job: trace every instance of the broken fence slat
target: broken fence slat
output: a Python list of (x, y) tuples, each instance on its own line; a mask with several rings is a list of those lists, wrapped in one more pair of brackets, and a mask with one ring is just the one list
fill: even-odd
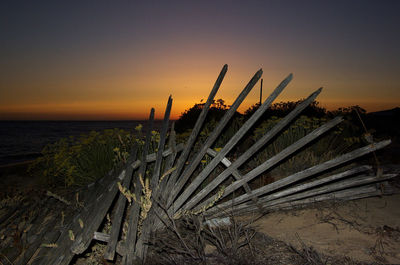
[[(126, 205), (126, 200), (125, 196), (121, 193), (119, 193), (119, 197), (115, 207), (115, 212), (112, 221), (112, 225), (110, 233), (110, 239), (107, 244), (106, 249), (104, 253), (104, 258), (108, 260), (113, 260), (115, 255), (115, 251), (119, 236), (123, 217)], [(132, 179), (134, 167), (127, 167), (127, 171), (126, 176), (122, 184), (121, 185), (129, 190)], [(131, 156), (132, 160), (136, 160), (137, 153), (139, 145), (135, 144)]]
[(170, 96), (168, 100), (167, 106), (165, 112), (162, 128), (160, 135), (160, 139), (158, 144), (158, 148), (156, 160), (153, 171), (153, 175), (151, 179), (150, 186), (154, 193), (155, 192), (156, 192), (159, 180), (161, 170), (163, 154), (164, 149), (167, 135), (169, 121), (172, 104), (172, 97)]
[(270, 205), (272, 206), (281, 204), (289, 201), (293, 201), (328, 193), (349, 188), (356, 186), (360, 186), (376, 182), (387, 180), (396, 176), (393, 174), (387, 174), (380, 177), (363, 175), (348, 179), (339, 181), (338, 182), (327, 185), (307, 191), (296, 194), (268, 202), (265, 202), (267, 207)]
[(104, 233), (95, 231), (93, 235), (93, 239), (99, 241), (109, 243), (111, 240), (111, 235), (109, 234)]
[[(180, 208), (185, 202), (209, 175), (221, 161), (232, 149), (247, 132), (264, 113), (267, 109), (293, 78), (291, 73), (287, 78), (283, 80), (273, 92), (257, 110), (241, 127), (217, 154), (195, 178), (176, 200), (174, 203), (174, 209)], [(209, 137), (211, 141), (205, 143), (197, 157), (200, 162), (208, 148), (210, 147), (213, 142), (212, 138), (213, 134)], [(257, 72), (246, 88), (251, 89), (261, 76), (262, 72)], [(192, 170), (186, 173), (190, 176), (198, 164), (196, 159), (191, 166)], [(216, 138), (224, 127), (224, 123), (220, 125), (221, 129), (216, 131)], [(247, 184), (244, 184), (245, 191), (250, 193), (250, 189)], [(233, 109), (233, 113), (235, 112), (241, 101), (240, 101), (235, 109)], [(247, 93), (242, 95), (243, 99), (247, 96)]]
[[(172, 169), (175, 160), (177, 155), (176, 137), (175, 126), (175, 122), (172, 122), (169, 138), (168, 145), (169, 147), (172, 151), (171, 155), (168, 156), (165, 161), (164, 172), (163, 174), (166, 174), (168, 170)], [(164, 177), (160, 184), (160, 191), (162, 192), (161, 197), (163, 201), (166, 201), (169, 193), (165, 192), (167, 191), (167, 186), (170, 175)]]
[[(279, 210), (286, 209), (290, 209), (296, 207), (303, 206), (319, 202), (335, 200), (340, 200), (338, 201), (346, 200), (350, 200), (369, 197), (374, 196), (378, 196), (382, 194), (380, 190), (376, 188), (376, 185), (373, 184), (360, 187), (347, 189), (327, 194), (324, 194), (317, 196), (296, 201), (293, 201), (270, 207), (263, 208), (267, 211)], [(259, 210), (255, 207), (248, 207), (242, 211), (234, 213), (240, 215), (247, 213), (252, 212)]]
[[(180, 177), (179, 181), (174, 187), (171, 193), (173, 198), (177, 196), (201, 161), (206, 153), (208, 148), (213, 144), (218, 137), (229, 121), (233, 116), (238, 108), (245, 98), (261, 77), (263, 72), (262, 72), (261, 68), (253, 77), (239, 95), (235, 101), (224, 115), (212, 132), (207, 138), (205, 142), (195, 157), (190, 163)], [(177, 200), (174, 204), (173, 209), (179, 208), (186, 200), (188, 196), (192, 193), (195, 188), (191, 185), (192, 187), (185, 190)]]
[[(372, 166), (361, 166), (336, 174), (317, 180), (286, 189), (263, 197), (264, 201), (266, 199), (272, 200), (305, 190), (310, 188), (330, 182), (338, 180), (351, 175), (372, 169)], [(261, 196), (272, 191), (276, 189), (270, 189), (271, 185), (267, 184), (257, 189), (254, 189), (252, 195), (244, 194), (226, 202), (218, 204), (214, 207), (207, 210), (207, 214), (211, 215), (215, 212), (221, 211), (222, 210), (247, 201), (253, 196)], [(304, 170), (296, 173), (299, 181), (308, 177), (329, 169), (322, 166), (320, 166), (318, 170), (310, 170), (310, 168)], [(291, 178), (292, 175), (287, 177)]]
[[(243, 177), (238, 170), (234, 170), (232, 173), (232, 174), (236, 180), (241, 180)], [(252, 194), (252, 191), (248, 184), (249, 183), (244, 183), (243, 186), (246, 192), (246, 194)], [(225, 156), (221, 161), (221, 163), (228, 167), (232, 164)], [(207, 151), (207, 154), (211, 155), (212, 157), (216, 157), (217, 153), (216, 151), (209, 148)], [(253, 196), (252, 199), (253, 203), (259, 206), (261, 210), (261, 204), (260, 206), (257, 202), (258, 198), (255, 196)]]
[(118, 178), (114, 176), (111, 170), (106, 176), (102, 178), (95, 182), (92, 186), (93, 192), (88, 195), (85, 199), (85, 203), (79, 214), (75, 216), (68, 226), (62, 229), (61, 234), (57, 237), (55, 242), (53, 241), (48, 243), (55, 243), (57, 246), (57, 248), (45, 251), (45, 256), (43, 259), (42, 264), (63, 265), (68, 265), (73, 258), (74, 254), (71, 250), (71, 246), (75, 242), (71, 240), (71, 233), (74, 235), (78, 235), (82, 231), (79, 220), (80, 220), (84, 223), (90, 223), (86, 220), (89, 220), (97, 210), (97, 205), (96, 201), (98, 197), (106, 192), (110, 184)]
[[(234, 114), (239, 106), (246, 97), (251, 90), (255, 85), (262, 75), (262, 71), (261, 69), (255, 73), (255, 74), (233, 103), (228, 111), (224, 115), (218, 123), (218, 124), (207, 138), (205, 142), (200, 149), (197, 154), (184, 171), (180, 177), (179, 181), (174, 187), (171, 193), (172, 198), (175, 199), (203, 158), (206, 153), (208, 148), (213, 144)], [(186, 189), (173, 204), (172, 210), (176, 211), (186, 200), (194, 191), (195, 189), (194, 185), (190, 185), (191, 187)]]
[[(27, 263), (22, 263), (20, 264), (29, 265), (39, 265), (48, 264), (44, 262), (43, 261), (47, 254), (49, 254), (48, 249), (47, 249), (43, 247), (39, 247), (33, 254), (30, 258), (30, 259), (25, 262)], [(53, 228), (55, 227), (50, 227), (44, 235), (43, 237), (43, 241), (40, 241), (40, 243), (47, 242), (54, 242), (60, 236), (60, 232), (58, 231), (54, 231)]]
[(159, 191), (159, 179), (161, 170), (162, 160), (162, 152), (163, 152), (166, 140), (168, 128), (170, 113), (172, 105), (172, 100), (171, 95), (168, 101), (167, 106), (165, 111), (163, 123), (158, 146), (158, 150), (157, 157), (153, 171), (153, 175), (151, 179), (150, 186), (152, 190), (152, 198), (151, 196), (152, 205), (147, 217), (143, 222), (140, 236), (136, 245), (136, 252), (138, 259), (144, 263), (147, 255), (148, 244), (147, 244), (150, 234), (155, 216), (153, 212), (155, 211), (157, 207), (155, 203), (153, 198), (157, 198)]
[[(222, 69), (208, 97), (199, 116), (196, 121), (194, 128), (192, 130), (191, 134), (188, 139), (183, 152), (178, 159), (176, 166), (176, 170), (172, 174), (169, 179), (166, 190), (172, 190), (177, 181), (180, 174), (190, 153), (205, 120), (210, 107), (214, 100), (214, 98), (223, 80), (228, 69), (228, 65), (226, 63)], [(167, 207), (169, 207), (172, 203), (175, 198), (174, 198), (173, 194), (169, 194), (167, 202)]]
[[(78, 235), (77, 235), (71, 247), (71, 251), (75, 254), (80, 254), (84, 252), (88, 248), (91, 241), (94, 233), (98, 228), (101, 224), (111, 205), (118, 191), (118, 188), (115, 182), (113, 182), (110, 190), (106, 191), (106, 193), (104, 197), (98, 205), (95, 214), (91, 218), (90, 223), (87, 219), (84, 223), (82, 219), (82, 228), (81, 226), (82, 232)], [(123, 169), (120, 175), (126, 177), (127, 170)]]
[[(299, 201), (303, 199), (308, 198), (316, 197), (322, 194), (331, 194), (338, 191), (343, 190), (357, 186), (361, 186), (390, 179), (394, 177), (394, 174), (387, 174), (381, 178), (374, 176), (363, 175), (343, 180), (327, 185), (291, 195), (274, 200), (269, 200), (269, 198), (261, 198), (259, 201), (263, 206), (264, 211), (272, 207), (291, 202), (295, 201)], [(230, 209), (234, 212), (238, 211), (239, 212), (245, 209), (254, 206), (249, 203), (244, 203), (233, 207)]]
[[(140, 208), (139, 203), (134, 202), (131, 206), (129, 216), (129, 222), (128, 231), (126, 239), (127, 244), (126, 245), (127, 252), (125, 256), (123, 256), (122, 263), (124, 265), (131, 265), (136, 257), (135, 250), (137, 236), (139, 216), (140, 212)], [(144, 161), (147, 156), (150, 144), (151, 138), (151, 131), (153, 130), (154, 116), (154, 108), (152, 108), (150, 112), (149, 122), (149, 126), (146, 135), (145, 143), (142, 154), (142, 161)], [(138, 201), (142, 193), (142, 189), (141, 185), (140, 180), (142, 177), (144, 181), (147, 164), (146, 162), (142, 162), (140, 166), (139, 170), (135, 180), (135, 195)]]
[[(151, 153), (153, 154), (148, 154), (146, 157), (146, 162), (148, 163), (156, 161), (156, 153)], [(172, 154), (173, 152), (174, 151), (170, 148), (163, 152), (163, 157), (166, 157)], [(181, 143), (176, 146), (176, 151), (179, 152), (183, 150), (184, 148), (184, 144)]]
[[(267, 170), (274, 166), (284, 159), (303, 147), (310, 142), (314, 140), (344, 120), (340, 117), (336, 117), (318, 128), (314, 130), (299, 140), (289, 146), (280, 152), (249, 172), (244, 176), (242, 180), (236, 181), (227, 187), (224, 191), (221, 198), (225, 197), (240, 187), (241, 187), (244, 182), (248, 182)], [(214, 196), (202, 203), (199, 207), (201, 207), (204, 205), (208, 205), (210, 202), (215, 201), (215, 196)], [(288, 182), (286, 185), (293, 182), (289, 182), (290, 179), (286, 178), (282, 180), (282, 183)]]
[[(362, 147), (340, 156), (322, 163), (309, 168), (277, 181), (264, 186), (256, 190), (252, 190), (254, 194), (260, 196), (262, 195), (303, 179), (307, 177), (311, 176), (345, 163), (372, 152), (382, 148), (390, 144), (391, 143), (390, 139), (376, 143), (372, 144)], [(243, 198), (241, 196), (235, 199), (240, 202)]]
[[(319, 94), (323, 88), (321, 88), (316, 91), (312, 93), (309, 97), (302, 102), (292, 111), (254, 144), (241, 155), (238, 159), (234, 161), (230, 167), (226, 169), (213, 180), (203, 189), (191, 198), (182, 208), (184, 209), (190, 209), (194, 207), (213, 190), (227, 178), (245, 162), (251, 157), (268, 142), (274, 137), (286, 126), (306, 108), (310, 104), (312, 103)], [(175, 207), (175, 213), (180, 209)]]
[[(25, 265), (31, 258), (34, 254), (41, 246), (46, 235), (47, 234), (53, 229), (56, 224), (58, 220), (54, 215), (47, 223), (46, 221), (46, 228), (44, 229), (40, 229), (43, 224), (42, 223), (40, 219), (40, 221), (36, 227), (29, 230), (29, 233), (31, 233), (36, 237), (34, 241), (32, 242), (31, 243), (29, 238), (27, 239), (28, 247), (27, 249), (23, 250), (23, 252), (14, 260), (12, 264), (17, 265)], [(45, 219), (48, 216), (44, 216)]]

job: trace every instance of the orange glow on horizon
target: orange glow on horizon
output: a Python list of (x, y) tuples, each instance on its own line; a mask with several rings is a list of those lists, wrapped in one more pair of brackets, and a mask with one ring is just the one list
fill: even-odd
[[(126, 60), (121, 61), (122, 69), (131, 69), (127, 71), (117, 72), (107, 68), (91, 69), (92, 72), (84, 72), (74, 77), (63, 76), (57, 69), (48, 79), (38, 76), (20, 80), (16, 79), (11, 82), (8, 98), (0, 99), (0, 120), (134, 120), (140, 120), (147, 119), (151, 108), (155, 108), (156, 112), (155, 119), (162, 119), (169, 94), (173, 96), (173, 105), (171, 115), (172, 120), (178, 119), (183, 112), (202, 100), (205, 101), (221, 69), (216, 67), (217, 63), (207, 63), (198, 55), (195, 63), (181, 63), (186, 59), (178, 57), (176, 61), (170, 62), (165, 56), (156, 67), (148, 63), (143, 64), (140, 69), (131, 64)], [(385, 97), (375, 98), (371, 96), (374, 92), (374, 84), (365, 85), (355, 80), (344, 82), (333, 79), (329, 82), (325, 73), (310, 73), (300, 69), (275, 102), (297, 101), (305, 98), (322, 85), (326, 86), (317, 99), (323, 107), (329, 110), (356, 105), (360, 106), (370, 112), (393, 108), (399, 106), (399, 101), (389, 93)], [(215, 98), (225, 100), (226, 105), (231, 105), (236, 97), (247, 84), (258, 68), (252, 67), (250, 62), (242, 63), (238, 57), (233, 67), (228, 66), (228, 71)], [(279, 71), (275, 71), (270, 67), (264, 67), (263, 100), (265, 100), (277, 85), (292, 71), (288, 68), (284, 68)], [(260, 83), (258, 82), (237, 110), (242, 113), (251, 106), (259, 102)], [(354, 100), (361, 93), (366, 96)], [(348, 98), (339, 98), (338, 95), (342, 96), (348, 94)], [(397, 91), (394, 86), (391, 91)]]
[[(0, 120), (144, 120), (148, 119), (150, 108), (154, 107), (156, 111), (155, 119), (162, 119), (164, 114), (166, 101), (161, 103), (153, 104), (147, 101), (141, 102), (90, 102), (80, 103), (58, 104), (11, 106), (0, 106)], [(346, 100), (341, 100), (337, 101), (326, 101), (320, 102), (320, 106), (330, 110), (334, 110), (343, 107), (358, 105), (370, 112), (394, 108), (398, 106), (397, 102), (377, 102), (365, 101), (356, 103)], [(200, 103), (200, 101), (192, 100), (194, 101), (177, 102), (173, 102), (172, 112), (171, 112), (170, 120), (177, 120), (185, 110), (190, 108), (196, 103)], [(242, 113), (253, 104), (242, 104), (238, 110)], [(289, 101), (295, 101), (282, 99), (274, 102)], [(227, 102), (228, 105), (233, 102)], [(131, 108), (134, 104), (135, 108)]]

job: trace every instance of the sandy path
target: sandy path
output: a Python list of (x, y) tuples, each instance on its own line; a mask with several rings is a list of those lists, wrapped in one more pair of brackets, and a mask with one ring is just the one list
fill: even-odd
[(379, 262), (395, 264), (400, 264), (400, 195), (393, 195), (380, 198), (371, 198), (339, 204), (332, 204), (331, 207), (297, 210), (284, 213), (272, 213), (262, 218), (256, 222), (257, 230), (277, 239), (279, 239), (298, 247), (301, 245), (300, 241), (304, 242), (307, 246), (311, 246), (319, 252), (332, 256), (348, 256), (355, 260), (367, 262)]

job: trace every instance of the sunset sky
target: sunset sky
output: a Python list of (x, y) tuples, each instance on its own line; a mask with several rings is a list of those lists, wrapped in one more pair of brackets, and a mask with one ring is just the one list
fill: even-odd
[[(187, 108), (207, 97), (223, 65), (228, 64), (228, 72), (216, 97), (231, 104), (257, 70), (263, 68), (264, 98), (290, 73), (294, 74), (293, 80), (276, 101), (298, 100), (305, 97), (320, 87), (325, 87), (318, 99), (324, 107), (331, 109), (358, 104), (369, 112), (400, 106), (400, 1), (379, 0), (291, 1), (205, 1), (53, 1), (17, 1), (7, 0), (0, 2), (0, 119), (139, 119), (147, 117), (151, 107), (156, 107), (156, 118), (162, 118), (168, 96), (173, 96), (172, 118), (177, 118)], [(244, 110), (259, 101), (259, 83), (238, 110)]]

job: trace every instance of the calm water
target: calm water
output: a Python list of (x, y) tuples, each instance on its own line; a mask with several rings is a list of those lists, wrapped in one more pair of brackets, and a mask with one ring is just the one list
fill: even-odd
[[(26, 161), (38, 157), (41, 151), (45, 145), (52, 143), (62, 138), (70, 136), (77, 136), (88, 133), (91, 131), (101, 131), (105, 129), (109, 129), (118, 128), (133, 132), (135, 127), (139, 124), (143, 124), (145, 130), (147, 121), (0, 121), (0, 165)], [(161, 126), (161, 121), (155, 121), (155, 129), (159, 130)]]

